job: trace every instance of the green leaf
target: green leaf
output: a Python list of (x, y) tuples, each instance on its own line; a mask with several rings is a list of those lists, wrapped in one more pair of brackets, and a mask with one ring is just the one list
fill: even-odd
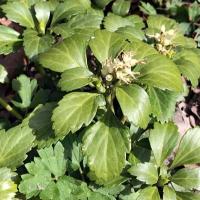
[(161, 122), (161, 123), (169, 121), (171, 119), (172, 119), (173, 114), (175, 111), (176, 102), (178, 98), (178, 94), (167, 90), (162, 90), (157, 88), (149, 87), (147, 91), (148, 92), (152, 108), (152, 112), (153, 114), (157, 119), (157, 120)]
[(129, 0), (130, 1), (124, 0), (117, 0), (113, 3), (112, 8), (112, 10), (115, 14), (123, 16), (128, 14), (131, 6), (131, 1)]
[(0, 167), (8, 167), (12, 169), (14, 169), (22, 164), (22, 162), (27, 158), (26, 153), (30, 151), (30, 150), (33, 145), (34, 137), (30, 128), (26, 126), (19, 125), (15, 127), (10, 129), (6, 132), (4, 131), (6, 130), (0, 130)]
[(35, 196), (36, 196), (42, 191), (46, 189), (53, 179), (57, 180), (65, 174), (66, 168), (66, 161), (64, 157), (64, 149), (61, 143), (59, 142), (58, 142), (53, 150), (52, 146), (38, 151), (40, 158), (34, 158), (34, 161), (31, 162), (26, 164), (25, 166), (28, 172), (28, 174), (22, 175), (22, 180), (19, 186), (19, 188), (20, 192), (26, 194), (26, 197), (29, 198)]
[(167, 30), (170, 29), (177, 28), (178, 25), (177, 24), (175, 20), (168, 18), (162, 15), (150, 15), (147, 21), (148, 27), (149, 28), (155, 28), (160, 31), (162, 26), (165, 25), (165, 26)]
[(17, 186), (12, 180), (12, 179), (15, 175), (15, 173), (11, 172), (11, 170), (7, 168), (0, 168), (0, 196), (2, 200), (10, 200), (14, 198), (17, 191)]
[(34, 8), (35, 8), (36, 15), (37, 21), (38, 19), (40, 29), (43, 34), (45, 33), (46, 26), (48, 22), (50, 15), (50, 9), (47, 3), (45, 2), (40, 2), (36, 4)]
[(86, 41), (81, 37), (76, 36), (72, 36), (72, 37), (66, 39), (61, 43), (56, 45), (52, 48), (47, 51), (48, 52), (42, 53), (39, 57), (39, 61), (44, 67), (52, 70), (58, 72), (63, 72), (68, 69), (78, 67), (85, 67), (87, 66), (86, 55)]
[(25, 3), (17, 1), (13, 2), (10, 2), (1, 6), (3, 10), (4, 13), (6, 14), (7, 18), (19, 24), (28, 28), (34, 28), (35, 26), (31, 13), (28, 7)]
[(22, 40), (18, 38), (20, 34), (16, 31), (11, 28), (6, 26), (0, 25), (0, 54), (4, 54), (6, 55), (14, 51), (15, 50), (15, 46)]
[(78, 92), (74, 92), (64, 96), (62, 100), (58, 103), (58, 107), (54, 110), (52, 118), (53, 124), (53, 128), (55, 131), (57, 137), (62, 138), (66, 135), (71, 131), (73, 133), (80, 129), (83, 125), (88, 126), (91, 122), (96, 114), (100, 97), (99, 94), (94, 93)]
[(136, 199), (139, 200), (160, 200), (160, 197), (157, 187), (147, 187), (147, 188), (140, 190), (140, 194), (138, 198)]
[(191, 169), (187, 168), (184, 168), (179, 170), (171, 177), (171, 181), (178, 185), (183, 187), (187, 189), (198, 189), (200, 186), (200, 169), (198, 168)]
[(79, 0), (73, 1), (69, 0), (65, 0), (65, 2), (64, 3), (60, 3), (55, 10), (54, 15), (53, 13), (52, 25), (53, 25), (59, 21), (69, 18), (68, 19), (72, 16), (82, 13), (91, 7), (91, 3), (90, 0)]
[(55, 200), (76, 200), (78, 199), (83, 200), (88, 199), (87, 197), (89, 196), (90, 192), (88, 188), (86, 183), (76, 180), (74, 178), (67, 176), (63, 176), (63, 177), (59, 179), (56, 183), (52, 181), (47, 187), (46, 189), (41, 192), (40, 197), (43, 200), (50, 200), (48, 199)]
[(23, 34), (24, 38), (24, 44), (23, 42), (25, 52), (27, 56), (31, 59), (32, 59), (39, 54), (44, 52), (48, 50), (52, 45), (53, 44), (53, 40), (52, 36), (48, 35), (48, 34), (44, 36), (38, 36), (38, 33), (34, 30), (30, 29), (26, 29)]
[(180, 71), (187, 79), (191, 81), (192, 84), (195, 88), (198, 84), (198, 80), (200, 76), (200, 68), (199, 64), (200, 60), (199, 55), (195, 52), (191, 50), (193, 49), (184, 49), (186, 48), (180, 50), (180, 51), (176, 53), (174, 57), (174, 61), (177, 65)]
[(189, 129), (183, 137), (180, 143), (174, 160), (171, 167), (172, 168), (186, 164), (191, 164), (200, 163), (200, 156), (199, 158), (200, 152), (200, 136), (199, 131), (200, 133), (200, 129), (199, 127), (195, 127), (197, 128)]
[(135, 166), (133, 166), (128, 170), (130, 174), (137, 177), (137, 179), (143, 182), (144, 182), (149, 185), (153, 185), (153, 184), (157, 183), (158, 179), (158, 173), (157, 169), (155, 165), (151, 163), (139, 163)]
[(36, 141), (35, 142), (38, 146), (40, 148), (51, 145), (53, 143), (57, 140), (55, 137), (54, 130), (53, 132), (51, 118), (54, 110), (56, 106), (56, 103), (46, 103), (48, 104), (38, 106), (38, 107), (33, 113), (29, 121), (29, 125), (31, 129), (32, 128), (36, 137)]
[(96, 179), (95, 181), (105, 182), (110, 181), (115, 177), (119, 177), (122, 170), (125, 166), (126, 159), (126, 155), (130, 150), (130, 146), (129, 133), (128, 129), (121, 125), (119, 121), (114, 117), (112, 113), (106, 113), (104, 117), (94, 125), (89, 128), (86, 132), (83, 139), (83, 149), (84, 153), (87, 157), (88, 163), (88, 167), (89, 165), (91, 171), (95, 174)]
[(123, 38), (118, 34), (106, 31), (107, 30), (99, 30), (95, 32), (95, 34), (94, 39), (91, 39), (89, 44), (91, 49), (95, 56), (101, 63), (105, 61), (109, 58), (115, 58), (120, 52), (123, 48), (125, 44), (125, 42)]
[(141, 2), (140, 10), (144, 13), (148, 15), (156, 15), (157, 13), (156, 9), (149, 3)]
[(145, 40), (145, 36), (143, 31), (140, 29), (138, 29), (134, 27), (130, 26), (125, 26), (127, 27), (122, 27), (117, 30), (117, 31), (115, 32), (120, 34), (125, 38), (132, 42), (133, 41), (135, 41), (135, 39), (141, 40)]
[(89, 40), (94, 34), (94, 32), (98, 29), (100, 29), (100, 26), (102, 22), (104, 16), (102, 11), (90, 9), (90, 10), (85, 13), (80, 13), (82, 14), (77, 15), (72, 18), (66, 23), (59, 24), (51, 29), (51, 30), (57, 34), (62, 36), (62, 38), (66, 38), (71, 36), (75, 34), (79, 36), (85, 37), (85, 38)]
[(176, 198), (176, 194), (174, 190), (168, 186), (166, 186), (164, 187), (163, 196), (163, 200), (178, 200)]
[(0, 83), (5, 83), (5, 82), (7, 79), (8, 72), (6, 70), (4, 66), (0, 64)]
[(196, 193), (188, 192), (177, 192), (177, 200), (199, 200), (200, 198), (200, 194)]
[(93, 74), (87, 69), (86, 68), (78, 67), (79, 68), (75, 68), (69, 69), (63, 72), (60, 80), (58, 84), (62, 91), (70, 91), (78, 89), (87, 85), (92, 82), (92, 78)]
[(174, 63), (169, 59), (164, 56), (160, 55), (154, 55), (146, 57), (145, 56), (144, 62), (146, 63), (137, 66), (134, 71), (140, 72), (140, 76), (138, 77), (138, 81), (143, 84), (148, 84), (146, 85), (156, 87), (162, 89), (167, 89), (172, 91), (181, 92), (183, 89), (181, 77), (180, 73), (178, 69)]
[(172, 123), (163, 124), (155, 123), (154, 127), (155, 128), (150, 131), (150, 138), (149, 136), (150, 143), (154, 156), (155, 159), (158, 166), (162, 166), (164, 161), (172, 152), (176, 145), (178, 141), (179, 135), (177, 127)]
[(35, 79), (31, 80), (30, 78), (23, 74), (18, 77), (16, 78), (18, 79), (13, 79), (12, 84), (12, 86), (13, 90), (17, 92), (22, 102), (13, 100), (12, 102), (15, 106), (20, 108), (23, 109), (27, 108), (31, 105), (31, 101), (33, 94), (35, 91), (37, 87), (37, 80)]
[(143, 22), (141, 18), (135, 15), (132, 15), (127, 17), (123, 17), (116, 15), (112, 13), (109, 13), (104, 19), (104, 25), (107, 30), (113, 32), (117, 31), (120, 28), (130, 26), (128, 27), (133, 27), (139, 29), (143, 28), (144, 26)]
[(67, 158), (71, 161), (70, 162), (69, 164), (72, 170), (75, 171), (79, 169), (81, 169), (81, 162), (83, 159), (82, 146), (81, 139), (82, 141), (82, 136), (81, 134), (81, 138), (79, 134), (78, 136), (74, 134), (75, 135), (70, 135), (66, 136), (62, 143), (65, 149), (65, 158)]
[(113, 0), (94, 0), (95, 4), (97, 4), (97, 6), (100, 6), (98, 7), (103, 8)]
[(148, 124), (149, 120), (149, 116), (151, 112), (151, 107), (148, 95), (147, 94), (144, 89), (135, 84), (133, 85), (124, 86), (118, 87), (116, 89), (116, 95), (121, 108), (124, 115), (125, 116), (127, 117), (129, 121), (133, 123), (134, 125), (139, 126), (143, 128), (146, 128)]

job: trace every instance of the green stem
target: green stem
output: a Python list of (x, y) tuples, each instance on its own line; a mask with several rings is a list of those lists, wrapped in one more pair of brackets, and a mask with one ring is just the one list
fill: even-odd
[(3, 107), (14, 116), (18, 119), (21, 120), (23, 119), (22, 115), (20, 114), (13, 108), (3, 99), (0, 97), (0, 105), (2, 105), (2, 107)]

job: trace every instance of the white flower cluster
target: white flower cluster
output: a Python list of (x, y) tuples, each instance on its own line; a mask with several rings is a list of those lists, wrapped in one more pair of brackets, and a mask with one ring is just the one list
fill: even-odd
[(114, 80), (115, 79), (119, 80), (124, 83), (126, 84), (130, 84), (132, 81), (136, 79), (136, 75), (137, 75), (141, 74), (138, 72), (134, 72), (133, 73), (132, 68), (138, 64), (144, 64), (144, 61), (135, 59), (134, 56), (135, 54), (132, 52), (124, 52), (123, 54), (122, 52), (121, 58), (118, 57), (113, 60), (112, 59), (108, 59), (103, 63), (102, 72), (103, 75), (108, 82), (110, 82)]
[(171, 29), (167, 31), (165, 25), (162, 25), (160, 31), (160, 33), (156, 33), (153, 35), (147, 35), (150, 37), (154, 38), (156, 41), (156, 47), (158, 51), (165, 55), (170, 55), (172, 52), (173, 44), (173, 40), (175, 36), (175, 30), (173, 29)]

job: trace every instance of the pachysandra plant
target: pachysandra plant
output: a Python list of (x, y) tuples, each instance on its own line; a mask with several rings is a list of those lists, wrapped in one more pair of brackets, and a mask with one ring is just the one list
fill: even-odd
[[(45, 1), (41, 0), (13, 0), (3, 3), (1, 7), (7, 18), (23, 27), (20, 33), (6, 26), (0, 26), (0, 53), (6, 55), (23, 46), (30, 65), (35, 67), (42, 77), (42, 81), (23, 74), (12, 80), (12, 90), (16, 93), (11, 103), (22, 115), (0, 98), (1, 105), (20, 121), (16, 127), (0, 129), (0, 177), (4, 177), (0, 181), (0, 197), (5, 199), (24, 198), (28, 199), (35, 198), (46, 200), (53, 199), (64, 200), (69, 199), (94, 200), (160, 200), (198, 200), (200, 196), (196, 192), (200, 187), (199, 168), (189, 169), (184, 165), (199, 163), (200, 144), (199, 139), (200, 128), (191, 129), (180, 139), (175, 125), (171, 122), (177, 101), (184, 95), (184, 88), (183, 77), (189, 80), (194, 87), (198, 85), (198, 81), (200, 74), (200, 53), (193, 39), (185, 37), (178, 23), (173, 20), (160, 15), (153, 15), (148, 17), (146, 27), (142, 18), (137, 15), (127, 15), (131, 9), (131, 1), (119, 0), (114, 1), (106, 0), (93, 0), (64, 1), (54, 0)], [(9, 81), (4, 67), (0, 65), (0, 83), (5, 84)], [(18, 167), (25, 165), (27, 172), (19, 172), (17, 181), (12, 177), (16, 175), (10, 171), (18, 171)], [(108, 6), (112, 6), (112, 13), (105, 13)], [(19, 184), (19, 190), (18, 194), (15, 182)], [(38, 155), (35, 154), (33, 147), (37, 148)]]

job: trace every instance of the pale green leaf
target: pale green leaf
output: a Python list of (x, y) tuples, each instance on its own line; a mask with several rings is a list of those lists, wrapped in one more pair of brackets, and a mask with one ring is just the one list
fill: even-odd
[(186, 164), (191, 164), (200, 163), (200, 129), (199, 127), (195, 127), (197, 128), (189, 129), (183, 137), (180, 143), (174, 160), (171, 167), (173, 168), (179, 166)]
[(154, 156), (155, 159), (158, 166), (162, 166), (164, 161), (172, 152), (176, 145), (178, 141), (179, 136), (177, 127), (172, 123), (163, 124), (155, 123), (154, 127), (155, 128), (150, 131), (150, 138), (149, 136), (150, 143)]
[(24, 44), (23, 42), (25, 52), (27, 56), (31, 59), (32, 59), (39, 54), (44, 52), (50, 48), (52, 46), (53, 42), (53, 37), (47, 34), (48, 35), (43, 36), (39, 36), (37, 32), (36, 31), (31, 29), (28, 29), (23, 32), (24, 37)]
[(11, 172), (11, 170), (7, 168), (0, 168), (0, 196), (1, 200), (10, 200), (14, 199), (15, 196), (17, 191), (17, 186), (12, 180), (12, 179), (15, 175), (15, 173)]
[(96, 57), (100, 62), (103, 62), (110, 58), (115, 58), (122, 50), (125, 44), (126, 44), (123, 38), (118, 34), (114, 33), (104, 30), (99, 30), (95, 32), (95, 35), (93, 39), (91, 39), (89, 44), (92, 51)]
[(35, 196), (36, 196), (42, 191), (46, 189), (53, 180), (54, 178), (56, 181), (65, 174), (66, 170), (66, 161), (64, 157), (64, 149), (61, 143), (59, 141), (54, 148), (50, 147), (43, 149), (42, 149), (38, 151), (40, 158), (34, 158), (34, 161), (31, 162), (26, 164), (25, 166), (28, 172), (28, 174), (26, 174), (22, 175), (22, 180), (19, 187), (20, 192), (26, 194), (26, 197), (29, 198)]
[(158, 179), (158, 173), (157, 168), (154, 164), (150, 163), (138, 163), (137, 165), (133, 166), (128, 170), (131, 175), (136, 176), (137, 179), (143, 182), (144, 182), (149, 185), (153, 185), (153, 184), (157, 183)]
[(53, 13), (52, 25), (53, 25), (59, 21), (63, 19), (68, 19), (72, 16), (82, 13), (91, 7), (91, 3), (90, 0), (79, 0), (73, 1), (69, 0), (65, 0), (64, 3), (60, 3), (55, 10), (54, 15)]
[(131, 122), (135, 125), (144, 128), (148, 125), (149, 120), (149, 116), (151, 112), (151, 107), (148, 95), (143, 88), (139, 87), (140, 86), (133, 84), (135, 85), (126, 85), (119, 87), (116, 88), (116, 95), (124, 116), (126, 116), (130, 122)]
[(92, 82), (92, 78), (93, 74), (87, 69), (86, 68), (78, 67), (79, 68), (75, 68), (69, 69), (67, 70), (62, 73), (61, 78), (58, 84), (62, 91), (70, 91), (78, 89), (87, 85)]
[(147, 91), (147, 92), (149, 95), (150, 100), (152, 108), (152, 112), (153, 114), (157, 119), (159, 121), (163, 123), (168, 121), (172, 118), (173, 114), (175, 111), (176, 102), (178, 98), (178, 94), (167, 90), (162, 90), (157, 88), (149, 87)]
[(48, 52), (42, 53), (39, 57), (39, 61), (44, 67), (52, 70), (58, 72), (63, 72), (68, 69), (78, 67), (85, 67), (87, 66), (86, 55), (86, 42), (83, 38), (83, 37), (74, 36), (64, 40), (62, 43), (56, 45), (52, 48), (47, 51)]
[(156, 9), (149, 3), (147, 2), (148, 3), (142, 2), (141, 3), (140, 10), (144, 13), (148, 15), (156, 15), (157, 13)]
[(58, 103), (58, 107), (54, 110), (52, 118), (53, 124), (53, 128), (55, 131), (57, 137), (62, 138), (66, 135), (71, 131), (73, 133), (80, 129), (83, 125), (88, 126), (91, 122), (96, 114), (100, 97), (99, 94), (95, 93), (78, 92), (74, 92), (64, 96), (62, 100)]
[(40, 2), (36, 4), (34, 8), (35, 8), (36, 15), (37, 21), (38, 19), (40, 29), (42, 33), (45, 33), (46, 26), (48, 22), (50, 15), (50, 9), (47, 3), (45, 2)]
[(200, 186), (200, 169), (198, 168), (191, 169), (187, 168), (184, 168), (179, 170), (171, 177), (171, 181), (178, 185), (183, 187), (187, 189), (198, 189)]
[(4, 130), (0, 130), (0, 167), (8, 167), (12, 169), (14, 169), (22, 164), (23, 162), (26, 158), (26, 153), (30, 151), (30, 150), (33, 145), (34, 137), (30, 128), (26, 126), (19, 125), (17, 126), (12, 128), (5, 132)]
[(160, 200), (160, 197), (157, 187), (147, 187), (147, 188), (140, 190), (140, 194), (138, 198), (136, 199), (139, 200)]
[(127, 128), (120, 124), (120, 122), (114, 117), (112, 113), (106, 113), (104, 117), (94, 125), (89, 128), (86, 132), (83, 139), (83, 149), (84, 153), (87, 157), (88, 163), (90, 169), (95, 175), (97, 181), (104, 182), (111, 181), (114, 177), (119, 177), (122, 170), (125, 166), (126, 158), (126, 153), (129, 152), (130, 148), (129, 132)]
[(37, 87), (37, 80), (35, 79), (31, 80), (30, 78), (25, 75), (21, 74), (23, 75), (21, 75), (15, 79), (12, 80), (12, 86), (13, 90), (17, 92), (22, 102), (14, 100), (12, 102), (15, 106), (20, 108), (23, 109), (28, 108), (31, 104), (32, 97)]
[(164, 187), (163, 196), (163, 200), (178, 200), (176, 198), (176, 194), (174, 190), (168, 186), (166, 186)]
[(10, 2), (1, 6), (3, 10), (4, 13), (6, 14), (7, 18), (19, 24), (28, 28), (34, 28), (35, 26), (31, 13), (28, 7), (25, 3), (17, 1), (13, 2)]
[(8, 72), (6, 70), (4, 66), (0, 64), (0, 83), (5, 83), (5, 82), (7, 79)]
[(116, 0), (113, 4), (112, 6), (112, 10), (115, 14), (123, 16), (128, 14), (131, 6), (131, 2), (130, 0), (126, 1), (128, 0)]

